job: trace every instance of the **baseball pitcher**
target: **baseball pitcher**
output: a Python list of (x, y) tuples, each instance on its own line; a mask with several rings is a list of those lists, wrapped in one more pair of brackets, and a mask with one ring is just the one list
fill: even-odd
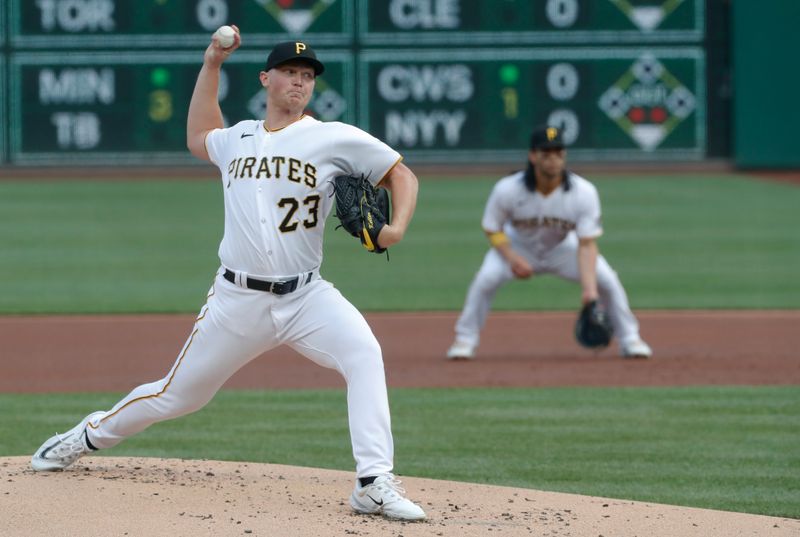
[(415, 209), (418, 185), (416, 176), (402, 163), (400, 154), (359, 128), (337, 122), (323, 123), (304, 113), (324, 66), (308, 43), (297, 41), (281, 43), (272, 49), (258, 78), (266, 93), (266, 118), (243, 121), (225, 129), (217, 95), (222, 64), (242, 43), (236, 26), (233, 45), (223, 49), (216, 34), (206, 50), (188, 111), (187, 144), (192, 154), (219, 167), (225, 211), (224, 232), (218, 252), (221, 265), (191, 333), (169, 372), (160, 380), (137, 387), (109, 410), (91, 413), (69, 432), (49, 438), (31, 459), (35, 471), (63, 469), (94, 450), (110, 448), (155, 423), (193, 412), (207, 404), (230, 376), (255, 357), (279, 345), (287, 345), (319, 365), (338, 371), (346, 381), (350, 432), (357, 477), (349, 502), (354, 511), (404, 520), (422, 520), (426, 515), (421, 508), (406, 498), (393, 473), (393, 439), (381, 347), (360, 312), (320, 275), (325, 220), (333, 207), (333, 178), (341, 176), (359, 176), (391, 192), (392, 218), (369, 238), (372, 251), (381, 251), (402, 239)]
[[(582, 292), (581, 301), (584, 305), (600, 304), (607, 312), (613, 332), (618, 339), (622, 356), (645, 358), (652, 356), (652, 349), (640, 338), (638, 322), (631, 311), (625, 291), (616, 273), (598, 251), (596, 240), (602, 234), (600, 200), (596, 189), (588, 180), (565, 169), (566, 152), (561, 131), (553, 127), (539, 127), (532, 133), (527, 169), (500, 179), (488, 199), (482, 221), (482, 226), (492, 247), (486, 255), (468, 290), (464, 307), (455, 327), (456, 339), (446, 354), (449, 359), (473, 359), (478, 345), (480, 333), (489, 312), (493, 298), (500, 287), (515, 278), (529, 278), (536, 274), (554, 274), (562, 278), (580, 283)], [(586, 344), (584, 338), (578, 337), (579, 342)]]

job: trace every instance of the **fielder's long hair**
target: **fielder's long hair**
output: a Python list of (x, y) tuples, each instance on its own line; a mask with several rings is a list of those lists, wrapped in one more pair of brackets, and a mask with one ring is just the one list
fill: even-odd
[[(536, 192), (536, 177), (534, 165), (529, 160), (523, 176), (524, 183), (527, 189), (531, 192)], [(569, 179), (569, 173), (567, 169), (564, 169), (561, 184), (562, 188), (566, 191), (570, 190), (571, 186), (571, 182)]]

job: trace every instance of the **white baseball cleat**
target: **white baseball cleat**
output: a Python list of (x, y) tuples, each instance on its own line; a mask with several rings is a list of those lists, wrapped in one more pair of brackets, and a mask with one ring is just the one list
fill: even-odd
[(448, 350), (446, 355), (448, 359), (454, 360), (465, 359), (474, 359), (475, 355), (475, 349), (474, 345), (458, 340), (456, 340)]
[(355, 488), (350, 498), (350, 506), (359, 514), (382, 514), (385, 518), (409, 521), (420, 521), (426, 518), (425, 512), (416, 504), (404, 497), (405, 490), (400, 487), (400, 481), (393, 474), (384, 474), (377, 477), (373, 483), (361, 487), (357, 479)]
[(96, 411), (87, 416), (76, 426), (64, 434), (57, 434), (49, 439), (36, 451), (31, 460), (31, 465), (34, 471), (53, 471), (62, 470), (72, 464), (84, 455), (94, 450), (87, 445), (86, 430), (88, 423), (94, 416), (105, 413), (101, 411)]
[(652, 350), (649, 345), (640, 339), (636, 339), (623, 344), (621, 348), (621, 353), (624, 358), (650, 358), (652, 355)]

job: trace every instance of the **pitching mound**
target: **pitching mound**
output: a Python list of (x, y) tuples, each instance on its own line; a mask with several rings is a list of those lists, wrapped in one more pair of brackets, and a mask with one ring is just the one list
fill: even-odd
[(151, 536), (155, 535), (272, 536), (453, 536), (464, 537), (494, 535), (517, 536), (698, 536), (755, 536), (780, 537), (800, 534), (800, 521), (789, 519), (510, 488), (407, 477), (402, 479), (409, 496), (422, 504), (430, 519), (422, 523), (401, 523), (353, 513), (346, 501), (353, 485), (353, 475), (347, 472), (277, 465), (168, 459), (97, 457), (84, 459), (70, 470), (52, 473), (35, 473), (29, 469), (29, 457), (0, 458), (0, 508), (0, 535), (29, 536), (56, 535)]

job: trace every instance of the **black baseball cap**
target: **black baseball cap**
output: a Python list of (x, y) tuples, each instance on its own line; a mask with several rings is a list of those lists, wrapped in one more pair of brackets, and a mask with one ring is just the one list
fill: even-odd
[(535, 128), (531, 136), (530, 145), (530, 149), (563, 149), (565, 146), (561, 129), (549, 126), (540, 126)]
[(266, 63), (265, 72), (283, 63), (293, 60), (299, 60), (307, 62), (313, 67), (316, 76), (321, 75), (324, 71), (324, 65), (318, 60), (314, 51), (308, 44), (300, 41), (291, 41), (277, 44), (272, 50), (269, 55)]

